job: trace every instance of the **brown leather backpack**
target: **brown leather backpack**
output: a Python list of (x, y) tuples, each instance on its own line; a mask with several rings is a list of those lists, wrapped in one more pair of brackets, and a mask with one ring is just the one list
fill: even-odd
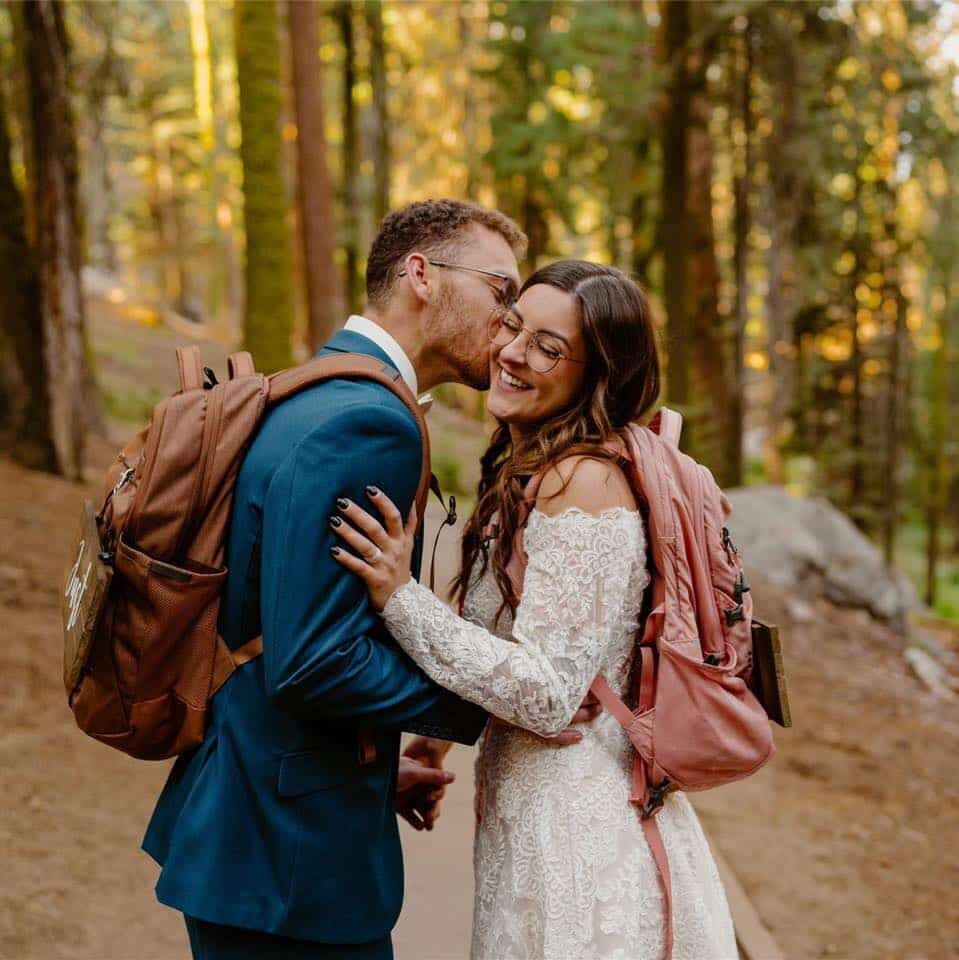
[(181, 390), (156, 406), (149, 424), (123, 449), (107, 472), (103, 504), (98, 514), (85, 502), (79, 540), (68, 569), (63, 599), (65, 637), (64, 684), (78, 725), (86, 734), (140, 759), (163, 759), (186, 751), (202, 742), (210, 699), (236, 668), (262, 653), (261, 636), (231, 652), (216, 630), (220, 601), (227, 574), (224, 562), (227, 529), (239, 465), (266, 411), (280, 401), (325, 379), (359, 378), (377, 381), (397, 394), (415, 416), (423, 439), (423, 462), (416, 500), (422, 518), (430, 483), (428, 435), (418, 402), (394, 369), (367, 355), (325, 356), (268, 377), (256, 372), (249, 352), (229, 357), (229, 379), (221, 384), (201, 363), (198, 347), (177, 349)]

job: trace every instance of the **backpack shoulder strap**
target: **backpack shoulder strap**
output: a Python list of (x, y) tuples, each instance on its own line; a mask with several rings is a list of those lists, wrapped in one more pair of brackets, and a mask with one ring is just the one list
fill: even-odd
[(661, 407), (649, 424), (649, 429), (656, 433), (667, 442), (674, 446), (678, 446), (682, 430), (683, 418), (678, 412), (666, 407)]
[(273, 406), (311, 386), (330, 379), (364, 379), (376, 382), (393, 392), (405, 405), (415, 419), (421, 436), (423, 451), (422, 464), (415, 501), (419, 518), (422, 525), (430, 489), (431, 461), (429, 436), (423, 413), (416, 399), (397, 370), (380, 360), (363, 354), (336, 354), (315, 358), (301, 365), (278, 372), (269, 377), (269, 405)]

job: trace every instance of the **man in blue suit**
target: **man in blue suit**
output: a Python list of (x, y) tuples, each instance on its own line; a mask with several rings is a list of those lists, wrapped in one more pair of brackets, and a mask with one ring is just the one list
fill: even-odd
[[(396, 812), (400, 733), (406, 728), (475, 743), (486, 716), (434, 684), (392, 642), (372, 608), (362, 583), (332, 560), (330, 518), (345, 501), (364, 503), (368, 487), (380, 487), (406, 511), (413, 501), (421, 466), (422, 443), (414, 417), (393, 392), (369, 380), (333, 380), (306, 389), (270, 411), (244, 459), (237, 483), (228, 546), (229, 573), (220, 621), (223, 637), (234, 650), (262, 632), (264, 655), (237, 670), (213, 700), (208, 734), (200, 748), (178, 760), (161, 795), (143, 844), (161, 866), (157, 899), (185, 914), (194, 957), (390, 958), (390, 935), (402, 903), (403, 875)], [(425, 201), (393, 213), (384, 220), (368, 259), (366, 317), (351, 317), (320, 353), (361, 353), (396, 369), (414, 394), (450, 380), (485, 389), (489, 378), (486, 320), (497, 301), (515, 298), (525, 237), (512, 221), (498, 213), (455, 201)], [(436, 815), (422, 791), (447, 779), (445, 773), (406, 760), (400, 802), (414, 821)], [(363, 763), (364, 730), (370, 730), (376, 759)], [(414, 740), (413, 754), (428, 756), (429, 746)]]

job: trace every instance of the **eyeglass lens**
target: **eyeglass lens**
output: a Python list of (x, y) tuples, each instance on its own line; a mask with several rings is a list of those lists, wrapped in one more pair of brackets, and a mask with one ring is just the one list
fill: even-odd
[[(551, 343), (542, 341), (537, 334), (533, 333), (529, 337), (526, 350), (526, 362), (534, 370), (541, 373), (549, 373), (563, 357), (559, 348)], [(498, 346), (506, 346), (516, 339), (524, 329), (522, 323), (507, 309), (495, 311), (490, 322), (489, 334), (491, 342)]]

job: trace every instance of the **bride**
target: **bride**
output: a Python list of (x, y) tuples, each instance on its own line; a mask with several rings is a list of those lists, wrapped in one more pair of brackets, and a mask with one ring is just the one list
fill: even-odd
[[(339, 562), (365, 580), (374, 603), (399, 645), (435, 680), (493, 715), (477, 764), (473, 960), (620, 958), (624, 960), (660, 960), (666, 947), (662, 888), (635, 806), (629, 803), (633, 748), (614, 716), (605, 713), (585, 727), (582, 742), (559, 750), (542, 740), (566, 727), (598, 673), (622, 696), (628, 688), (645, 587), (649, 582), (644, 524), (628, 481), (602, 443), (648, 412), (659, 395), (659, 365), (648, 305), (640, 288), (617, 269), (580, 261), (559, 261), (532, 274), (513, 307), (499, 309), (490, 320), (491, 376), (488, 409), (499, 425), (484, 456), (477, 508), (465, 528), (458, 588), (462, 618), (409, 576), (415, 516), (405, 522), (383, 492), (368, 491), (383, 524), (351, 502), (336, 529), (352, 550), (333, 548)], [(700, 824), (685, 794), (671, 792), (657, 818), (669, 859), (673, 896), (674, 957), (678, 960), (736, 960), (737, 950), (725, 894)], [(526, 478), (546, 471), (521, 541), (529, 559), (521, 598), (514, 597), (507, 571)]]

